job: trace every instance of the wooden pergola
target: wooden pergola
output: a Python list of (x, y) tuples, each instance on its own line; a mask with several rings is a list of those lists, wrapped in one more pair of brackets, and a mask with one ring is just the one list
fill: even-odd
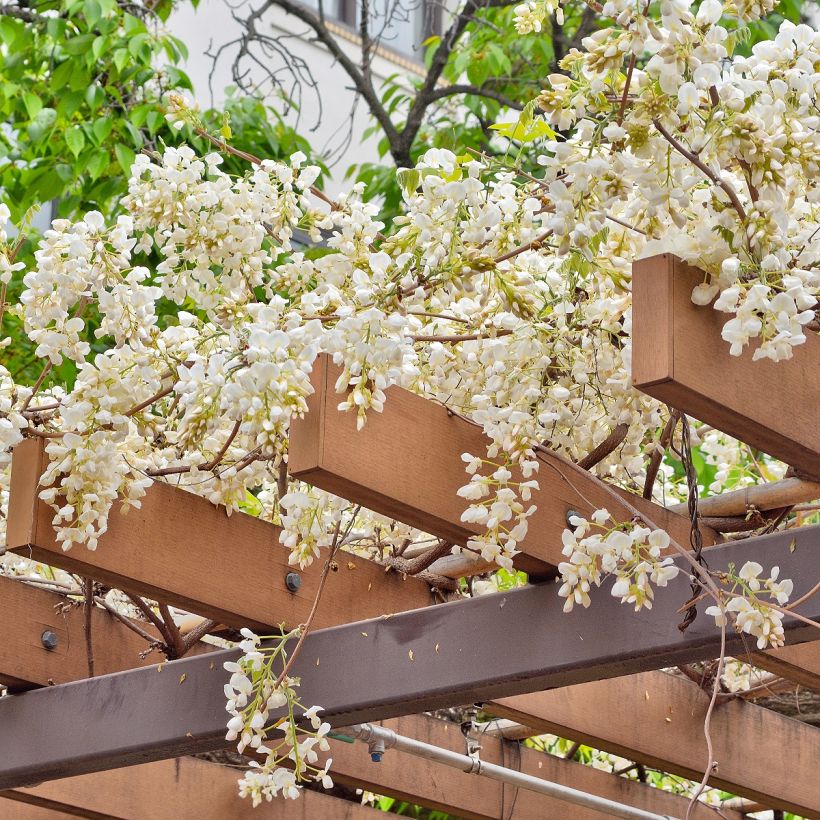
[[(700, 779), (705, 756), (703, 721), (710, 697), (696, 683), (660, 670), (718, 657), (721, 633), (703, 612), (681, 633), (679, 609), (691, 595), (686, 572), (657, 593), (654, 608), (636, 613), (601, 590), (590, 609), (564, 614), (553, 582), (569, 513), (605, 506), (625, 517), (636, 511), (685, 544), (692, 524), (685, 513), (605, 484), (579, 465), (545, 454), (535, 514), (515, 562), (532, 583), (511, 591), (441, 604), (427, 580), (342, 552), (295, 667), (305, 702), (320, 703), (333, 727), (376, 721), (442, 748), (464, 752), (465, 740), (457, 725), (421, 713), (478, 702), (486, 713), (517, 724), (480, 737), (482, 759), (663, 816), (684, 816), (687, 799), (515, 744), (521, 738), (550, 732), (682, 777)], [(0, 698), (0, 729), (7, 752), (0, 760), (0, 817), (39, 820), (64, 816), (119, 818), (201, 816), (242, 817), (249, 809), (235, 797), (236, 771), (188, 756), (226, 749), (222, 662), (237, 653), (198, 644), (184, 659), (166, 662), (140, 656), (146, 641), (100, 607), (91, 610), (95, 677), (89, 679), (82, 610), (62, 607), (56, 594), (0, 576), (0, 680), (14, 695)], [(295, 626), (305, 621), (319, 586), (320, 566), (301, 572), (298, 589), (287, 586), (287, 552), (278, 547), (278, 527), (251, 516), (226, 513), (199, 497), (159, 482), (126, 518), (115, 513), (97, 551), (61, 550), (52, 527), (52, 510), (36, 496), (44, 458), (41, 441), (29, 438), (15, 449), (7, 541), (9, 550), (114, 587), (179, 607), (230, 628)], [(774, 364), (730, 357), (720, 338), (720, 316), (688, 299), (699, 274), (668, 255), (636, 263), (633, 281), (633, 381), (641, 390), (790, 464), (796, 474), (784, 482), (792, 503), (820, 498), (820, 339), (812, 335), (790, 363)], [(289, 471), (295, 477), (458, 545), (475, 532), (460, 521), (464, 503), (455, 494), (465, 479), (459, 454), (484, 447), (481, 430), (430, 401), (393, 386), (383, 409), (357, 434), (355, 416), (336, 411), (334, 366), (323, 358), (314, 370), (310, 412), (291, 428)], [(708, 783), (747, 799), (742, 811), (768, 807), (820, 818), (815, 769), (820, 756), (820, 729), (738, 697), (723, 699), (712, 716), (711, 733), (718, 765)], [(333, 740), (333, 770), (336, 781), (469, 818), (563, 816), (568, 804), (519, 789), (510, 815), (510, 787), (392, 751), (373, 764), (363, 747)], [(820, 596), (810, 594), (817, 583), (820, 526), (800, 527), (736, 541), (720, 535), (752, 505), (762, 515), (782, 505), (783, 492), (754, 497), (740, 490), (701, 503), (710, 526), (701, 526), (711, 570), (754, 560), (793, 579), (802, 616), (820, 621)], [(726, 652), (800, 686), (820, 690), (820, 631), (793, 617), (785, 617), (787, 647), (760, 652), (731, 631)], [(302, 804), (268, 803), (256, 811), (263, 817), (367, 818), (375, 812), (341, 798), (306, 791)], [(446, 589), (446, 581), (488, 570), (482, 560), (446, 555), (426, 569)], [(601, 817), (596, 811), (573, 809), (572, 816)], [(239, 562), (250, 585), (230, 569)], [(705, 804), (693, 816), (715, 816)]]

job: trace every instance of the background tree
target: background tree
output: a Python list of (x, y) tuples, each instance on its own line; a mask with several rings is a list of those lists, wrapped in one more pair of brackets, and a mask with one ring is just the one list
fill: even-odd
[[(171, 130), (160, 104), (163, 93), (191, 90), (190, 80), (177, 64), (187, 55), (186, 44), (166, 31), (163, 24), (172, 8), (172, 2), (119, 2), (115, 0), (43, 0), (39, 2), (18, 1), (0, 6), (0, 76), (0, 114), (6, 126), (0, 133), (0, 198), (10, 206), (13, 220), (19, 221), (30, 207), (55, 201), (56, 215), (68, 217), (90, 208), (110, 213), (125, 192), (127, 176), (137, 152), (173, 145), (191, 136)], [(285, 157), (298, 150), (310, 153), (309, 145), (270, 108), (258, 100), (230, 95), (223, 110), (203, 112), (204, 121), (216, 132), (229, 120), (235, 145), (276, 157)]]
[[(609, 23), (601, 17), (599, 3), (570, 0), (562, 9), (549, 15), (539, 36), (519, 36), (512, 23), (521, 0), (460, 0), (453, 6), (439, 0), (423, 3), (419, 0), (387, 0), (383, 4), (360, 0), (355, 14), (360, 44), (358, 60), (350, 58), (324, 0), (314, 10), (296, 0), (266, 0), (242, 4), (234, 16), (244, 25), (242, 36), (215, 49), (215, 61), (232, 53), (234, 81), (248, 94), (263, 92), (300, 100), (304, 109), (306, 90), (315, 94), (315, 112), (322, 117), (321, 91), (307, 64), (291, 52), (292, 33), (282, 34), (264, 23), (272, 9), (279, 9), (305, 25), (303, 36), (327, 50), (350, 79), (350, 83), (372, 118), (372, 126), (364, 135), (379, 134), (379, 156), (393, 160), (389, 165), (371, 163), (349, 169), (347, 174), (367, 183), (367, 196), (383, 198), (383, 216), (390, 216), (400, 207), (401, 194), (395, 175), (395, 167), (412, 167), (422, 152), (431, 147), (444, 147), (462, 153), (466, 148), (496, 156), (505, 155), (509, 145), (493, 128), (503, 110), (520, 110), (540, 92), (546, 75), (563, 72), (559, 62), (572, 50), (581, 48), (583, 39)], [(380, 86), (373, 74), (373, 59), (380, 46), (390, 44), (391, 27), (422, 9), (424, 16), (423, 30), (432, 31), (444, 20), (443, 32), (431, 34), (423, 43), (425, 74), (417, 78), (406, 72), (394, 74)], [(769, 18), (751, 23), (743, 33), (738, 52), (748, 52), (755, 42), (772, 38), (783, 18), (797, 23), (815, 0), (783, 0)]]

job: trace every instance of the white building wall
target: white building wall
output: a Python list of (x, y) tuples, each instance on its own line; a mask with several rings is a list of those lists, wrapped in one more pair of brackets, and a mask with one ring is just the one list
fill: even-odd
[[(297, 58), (304, 60), (319, 86), (322, 102), (321, 116), (318, 111), (315, 90), (302, 87), (301, 111), (292, 110), (284, 119), (309, 140), (315, 151), (332, 158), (331, 178), (327, 183), (328, 193), (335, 194), (345, 186), (344, 175), (350, 165), (378, 161), (377, 143), (381, 132), (364, 139), (362, 134), (373, 122), (363, 100), (356, 101), (351, 79), (322, 46), (308, 41), (304, 36), (309, 30), (303, 22), (278, 9), (272, 9), (258, 28), (268, 25), (270, 32), (288, 35), (287, 46)], [(197, 99), (201, 106), (218, 105), (224, 100), (224, 89), (233, 84), (232, 65), (236, 49), (226, 50), (215, 65), (208, 53), (238, 37), (243, 29), (233, 18), (230, 6), (223, 0), (203, 0), (195, 11), (190, 4), (180, 4), (169, 20), (168, 29), (188, 45), (189, 57), (184, 67), (193, 82)], [(386, 78), (398, 73), (408, 77), (423, 72), (419, 56), (392, 55), (389, 48), (383, 46), (374, 58), (372, 68), (374, 86), (380, 94)], [(360, 59), (360, 43), (352, 29), (333, 23), (338, 39), (347, 54), (356, 62)], [(264, 70), (258, 69), (251, 75), (254, 82), (264, 81)], [(353, 111), (352, 138), (339, 155), (351, 127), (350, 118)], [(273, 103), (276, 110), (285, 111), (285, 102)], [(246, 14), (249, 7), (241, 7), (237, 14)]]

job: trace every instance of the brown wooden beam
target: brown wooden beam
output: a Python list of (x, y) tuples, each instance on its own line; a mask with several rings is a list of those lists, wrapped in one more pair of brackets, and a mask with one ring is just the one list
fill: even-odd
[[(88, 677), (88, 667), (84, 629), (83, 606), (73, 605), (63, 596), (0, 575), (0, 683), (14, 690), (63, 683)], [(163, 657), (154, 653), (144, 660), (139, 654), (148, 648), (148, 643), (103, 609), (96, 607), (92, 610), (91, 632), (95, 672), (105, 674), (156, 662)], [(51, 632), (56, 645), (49, 650), (44, 644), (43, 634)], [(146, 632), (157, 634), (151, 625), (139, 624)]]
[[(356, 431), (356, 413), (338, 412), (335, 382), (339, 373), (326, 356), (318, 359), (311, 380), (316, 392), (308, 399), (309, 411), (303, 419), (292, 422), (288, 468), (295, 477), (437, 536), (462, 545), (481, 529), (459, 520), (467, 505), (455, 492), (469, 480), (460, 457), (463, 452), (484, 457), (488, 441), (479, 428), (433, 402), (397, 387), (389, 387), (383, 413), (370, 413), (364, 429)], [(567, 524), (567, 514), (572, 510), (588, 514), (598, 506), (631, 519), (632, 513), (618, 508), (618, 504), (596, 478), (574, 470), (561, 458), (549, 455), (537, 474), (540, 490), (532, 495), (537, 508), (529, 523), (529, 532), (515, 561), (516, 567), (537, 576), (554, 576), (554, 567), (563, 560), (561, 535)], [(640, 497), (614, 487), (612, 491), (621, 496), (682, 543), (689, 543), (689, 520)], [(705, 527), (706, 544), (716, 543), (718, 535)]]
[(188, 757), (58, 780), (31, 788), (0, 792), (0, 816), (6, 820), (28, 820), (27, 814), (16, 814), (16, 807), (38, 806), (85, 818), (114, 818), (126, 820), (177, 820), (188, 818), (223, 820), (245, 820), (250, 817), (261, 820), (374, 820), (385, 815), (377, 810), (319, 792), (304, 791), (298, 801), (277, 799), (269, 803), (265, 801), (253, 811), (249, 801), (238, 798), (237, 783), (241, 772), (237, 769)]
[[(247, 588), (248, 601), (238, 598), (238, 612), (228, 612), (227, 595), (238, 596), (235, 571), (227, 567), (230, 526), (238, 526), (240, 551), (251, 558), (242, 572), (264, 584), (288, 569), (275, 543), (249, 541), (251, 537), (272, 536), (275, 527), (239, 513), (229, 518), (203, 499), (162, 484), (150, 489), (142, 510), (132, 510), (125, 519), (114, 516), (111, 529), (96, 552), (75, 547), (69, 554), (59, 550), (53, 535), (48, 510), (42, 502), (33, 503), (33, 521), (20, 520), (26, 491), (34, 493), (20, 478), (31, 470), (36, 442), (27, 442), (15, 451), (13, 500), (9, 524), (10, 538), (29, 542), (17, 551), (150, 596), (218, 617), (215, 607), (235, 626), (256, 625), (263, 616), (275, 623), (303, 619), (310, 604), (303, 592), (305, 584), (315, 593), (316, 569), (303, 574), (303, 588), (295, 596), (281, 585), (259, 591), (254, 584)], [(85, 678), (87, 669), (80, 611), (74, 606), (58, 617), (55, 612), (66, 600), (54, 594), (18, 584), (0, 597), (0, 624), (15, 624), (15, 628), (0, 644), (0, 681), (18, 689)], [(373, 613), (405, 611), (423, 606), (430, 598), (425, 584), (421, 580), (387, 572), (368, 561), (344, 554), (337, 573), (331, 576), (318, 612), (319, 626), (341, 624)], [(97, 672), (119, 671), (140, 665), (139, 653), (146, 645), (108, 614), (95, 609), (93, 629)], [(750, 660), (758, 666), (813, 688), (820, 688), (820, 642), (753, 654)], [(46, 653), (39, 640), (46, 625), (51, 625), (61, 639), (57, 653)], [(192, 528), (179, 522), (185, 514), (207, 516), (201, 539), (194, 537)], [(213, 580), (199, 563), (199, 557), (221, 578), (225, 596), (220, 599)], [(163, 520), (165, 531), (175, 537), (164, 544), (161, 535), (152, 535), (152, 521)], [(176, 503), (182, 508), (179, 517), (162, 516), (158, 513)], [(346, 597), (337, 579), (351, 583), (351, 598)], [(17, 583), (0, 577), (3, 586)]]
[[(302, 586), (295, 594), (287, 590), (284, 577), (294, 569), (288, 565), (288, 552), (279, 542), (279, 527), (240, 512), (227, 516), (225, 509), (168, 484), (156, 483), (149, 489), (139, 509), (131, 509), (125, 517), (115, 508), (110, 516), (109, 527), (95, 552), (76, 546), (66, 553), (57, 542), (52, 524), (53, 510), (37, 498), (38, 480), (44, 469), (42, 442), (29, 438), (14, 450), (7, 536), (8, 549), (50, 565), (93, 578), (118, 588), (176, 605), (231, 626), (270, 627), (284, 622), (294, 626), (307, 619), (317, 588), (322, 562), (301, 573)], [(364, 559), (345, 553), (338, 563), (338, 570), (330, 575), (316, 617), (317, 626), (329, 626), (427, 605), (432, 600), (426, 584), (405, 580)]]
[(820, 426), (817, 422), (817, 409), (820, 405), (820, 337), (807, 332), (807, 343), (794, 349), (794, 357), (786, 362), (752, 361), (754, 343), (739, 357), (730, 356), (728, 344), (721, 338), (721, 327), (731, 316), (708, 307), (696, 306), (690, 301), (693, 287), (704, 280), (704, 274), (668, 253), (638, 261), (633, 266), (633, 383), (638, 389), (757, 448), (788, 463), (810, 477), (820, 478)]
[[(72, 639), (63, 644), (64, 654), (46, 652), (37, 644), (40, 625), (38, 615), (44, 616), (43, 624), (51, 629), (57, 624), (54, 613), (63, 600), (60, 596), (3, 578), (0, 584), (0, 623), (7, 626), (0, 636), (0, 670), (16, 669), (30, 685), (47, 685), (53, 681), (59, 682), (63, 675), (83, 677), (85, 668), (85, 646), (82, 640)], [(106, 630), (104, 622), (97, 631), (94, 645), (96, 662), (105, 672), (128, 668), (139, 661), (139, 638), (129, 631), (118, 635), (118, 622), (113, 621), (115, 635)], [(561, 727), (560, 734), (574, 738), (588, 729), (588, 711), (580, 705), (565, 714), (559, 705), (548, 712), (549, 703), (537, 693), (516, 698), (516, 707), (524, 716), (529, 710), (528, 699), (533, 698), (532, 714), (543, 720), (549, 719)], [(667, 753), (663, 735), (637, 734), (614, 727), (600, 745), (631, 757), (649, 754), (656, 763)], [(613, 679), (608, 685), (621, 692), (635, 692), (653, 702), (664, 702), (669, 700), (668, 676), (658, 673), (634, 678)], [(742, 741), (757, 723), (759, 712), (747, 708), (739, 701), (733, 716), (735, 736)], [(807, 650), (820, 647), (818, 643), (776, 649), (775, 653), (787, 655), (798, 649)], [(441, 792), (430, 792), (424, 804), (435, 808)], [(403, 734), (424, 738), (419, 727), (400, 728)], [(584, 697), (584, 685), (569, 688), (581, 702)], [(340, 744), (340, 751), (334, 750), (334, 758), (349, 754), (349, 747)], [(559, 777), (545, 772), (546, 777), (562, 782)], [(32, 621), (26, 621), (26, 612), (32, 613)], [(129, 651), (125, 648), (129, 641), (135, 641)], [(691, 696), (691, 688), (683, 691), (686, 697)], [(594, 695), (590, 700), (590, 708), (596, 704)], [(644, 702), (638, 698), (637, 705), (642, 708)], [(772, 713), (776, 725), (780, 717)], [(400, 782), (391, 780), (387, 779), (399, 788)], [(682, 707), (673, 707), (674, 711), (681, 712)], [(390, 790), (396, 796), (407, 796)], [(634, 711), (630, 705), (626, 713)]]
[[(690, 591), (683, 573), (657, 594), (652, 611), (635, 612), (601, 590), (591, 608), (565, 615), (553, 584), (538, 585), (317, 631), (307, 637), (292, 672), (302, 680), (302, 701), (320, 704), (332, 725), (341, 726), (480, 700), (488, 700), (713, 658), (719, 652), (720, 632), (703, 611), (684, 634), (677, 629), (679, 607)], [(0, 723), (16, 754), (0, 759), (0, 788), (13, 788), (59, 777), (221, 748), (225, 723), (222, 662), (237, 655), (222, 651), (163, 664), (162, 670), (138, 669), (0, 699)], [(710, 567), (718, 572), (749, 557), (767, 566), (778, 563), (784, 575), (795, 579), (795, 596), (805, 595), (814, 585), (820, 533), (816, 526), (715, 547), (710, 554)], [(784, 624), (789, 642), (799, 642), (815, 635), (813, 629), (788, 616)], [(820, 617), (820, 596), (812, 596), (804, 604), (805, 617)], [(731, 632), (727, 637), (728, 654), (743, 652), (744, 638)]]
[[(188, 757), (60, 780), (14, 792), (23, 799), (49, 801), (76, 809), (130, 818), (149, 817), (153, 820), (176, 820), (181, 817), (214, 817), (230, 820), (248, 817), (249, 804), (236, 798), (237, 770)], [(372, 763), (365, 745), (331, 741), (332, 775), (336, 783), (368, 790), (470, 820), (567, 816), (567, 811), (580, 820), (602, 820), (606, 815), (472, 775), (395, 751), (388, 751), (380, 763)], [(636, 782), (499, 739), (482, 736), (480, 759), (664, 816), (683, 817), (689, 800)], [(260, 811), (262, 818), (294, 817), (355, 820), (377, 816), (373, 810), (304, 790), (301, 801), (289, 803), (280, 800)], [(457, 724), (416, 714), (384, 722), (386, 726), (403, 735), (458, 752), (464, 752), (465, 740)], [(693, 814), (694, 820), (714, 818), (714, 810), (701, 805)], [(740, 820), (740, 814), (729, 811), (727, 820)]]
[[(610, 751), (671, 773), (699, 780), (706, 765), (707, 751), (702, 727), (710, 696), (690, 681), (662, 672), (653, 672), (493, 701), (487, 707), (493, 714), (522, 722), (542, 732), (551, 733)], [(718, 766), (710, 784), (770, 806), (813, 817), (820, 816), (820, 794), (814, 774), (820, 755), (820, 729), (736, 699), (718, 705), (711, 719), (711, 734)]]
[(766, 651), (753, 653), (749, 656), (741, 656), (741, 658), (767, 671), (797, 683), (808, 688), (820, 691), (820, 641), (813, 642)]

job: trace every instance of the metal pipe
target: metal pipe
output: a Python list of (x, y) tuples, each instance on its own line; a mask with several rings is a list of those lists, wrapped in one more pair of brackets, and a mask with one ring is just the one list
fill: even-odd
[(553, 798), (599, 811), (612, 816), (637, 820), (673, 820), (669, 815), (661, 815), (629, 806), (549, 781), (480, 760), (476, 757), (458, 753), (400, 735), (385, 727), (364, 723), (339, 730), (373, 746), (383, 746), (385, 750), (392, 748), (473, 774), (485, 777), (542, 794)]

